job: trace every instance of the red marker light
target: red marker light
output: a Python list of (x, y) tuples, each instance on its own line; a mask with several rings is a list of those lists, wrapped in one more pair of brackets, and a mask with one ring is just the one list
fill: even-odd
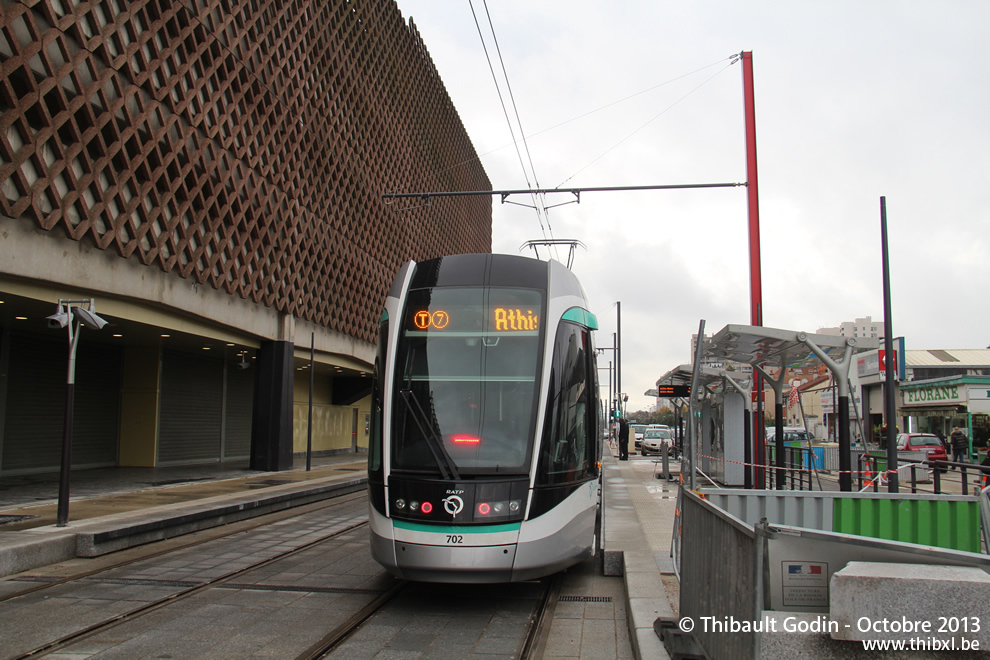
[(482, 503), (478, 506), (478, 510), (481, 515), (487, 515), (491, 510), (491, 506), (487, 503)]
[(471, 435), (463, 434), (465, 435), (454, 435), (452, 439), (455, 444), (479, 444), (481, 440), (480, 437)]
[(429, 502), (423, 502), (421, 506), (421, 509), (422, 513), (427, 514), (431, 513), (431, 512), (433, 508), (431, 503)]

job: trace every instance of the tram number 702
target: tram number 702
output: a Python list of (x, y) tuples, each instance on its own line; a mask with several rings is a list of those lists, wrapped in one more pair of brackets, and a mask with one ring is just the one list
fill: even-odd
[(448, 545), (449, 544), (463, 544), (463, 535), (446, 535)]

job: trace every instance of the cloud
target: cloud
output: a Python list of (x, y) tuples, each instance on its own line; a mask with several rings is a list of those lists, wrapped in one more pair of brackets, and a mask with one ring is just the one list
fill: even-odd
[[(887, 198), (894, 330), (912, 348), (980, 348), (990, 345), (990, 319), (980, 289), (990, 233), (990, 125), (985, 118), (990, 105), (989, 66), (982, 52), (990, 4), (973, 0), (944, 4), (933, 0), (817, 3), (765, 2), (683, 3), (501, 0), (487, 5), (493, 22), (540, 185), (571, 187), (742, 181), (746, 180), (740, 64), (728, 66), (730, 54), (752, 50), (756, 93), (764, 320), (770, 326), (809, 331), (866, 316), (883, 317), (879, 199)], [(589, 249), (578, 254), (575, 266), (602, 323), (598, 344), (610, 345), (615, 301), (622, 300), (623, 384), (633, 409), (654, 403), (641, 394), (668, 370), (689, 360), (690, 337), (704, 318), (711, 333), (728, 323), (750, 323), (746, 190), (742, 189), (582, 194), (580, 202), (549, 211), (553, 237), (583, 240)], [(469, 6), (461, 1), (398, 0), (400, 11), (414, 18), (496, 190), (527, 187), (522, 173)], [(543, 235), (534, 210), (498, 203), (493, 206), (493, 249), (514, 254), (523, 242)], [(547, 204), (571, 201), (566, 195), (549, 195)], [(484, 21), (484, 3), (473, 3)]]

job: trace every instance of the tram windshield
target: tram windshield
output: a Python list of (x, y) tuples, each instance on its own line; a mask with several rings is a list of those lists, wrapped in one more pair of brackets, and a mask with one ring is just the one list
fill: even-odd
[(479, 474), (527, 474), (534, 431), (543, 317), (543, 294), (538, 290), (473, 287), (443, 287), (410, 290), (396, 354), (393, 405), (392, 470), (429, 473), (452, 479)]

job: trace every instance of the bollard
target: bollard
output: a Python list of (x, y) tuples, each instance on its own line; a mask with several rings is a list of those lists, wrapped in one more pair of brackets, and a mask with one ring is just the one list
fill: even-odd
[(662, 470), (662, 477), (665, 481), (670, 479), (668, 452), (668, 445), (664, 442), (660, 442), (660, 450)]

